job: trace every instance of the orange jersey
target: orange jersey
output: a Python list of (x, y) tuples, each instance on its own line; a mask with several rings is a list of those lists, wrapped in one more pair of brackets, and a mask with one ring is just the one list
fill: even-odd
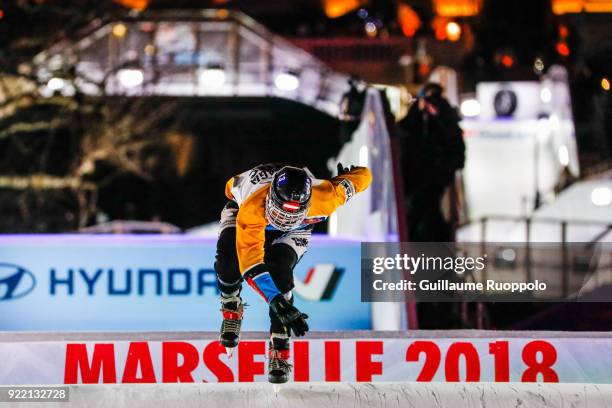
[[(259, 166), (233, 177), (227, 182), (225, 192), (227, 198), (236, 202), (239, 206), (236, 222), (236, 245), (240, 270), (243, 274), (253, 267), (263, 263), (264, 254), (265, 231), (268, 224), (265, 218), (265, 202), (274, 173), (282, 167), (281, 165), (269, 164)], [(312, 194), (308, 214), (299, 229), (324, 220), (340, 206), (344, 204), (355, 194), (365, 190), (371, 184), (372, 176), (368, 168), (360, 167), (340, 176), (327, 180), (316, 179), (309, 173), (312, 178)]]

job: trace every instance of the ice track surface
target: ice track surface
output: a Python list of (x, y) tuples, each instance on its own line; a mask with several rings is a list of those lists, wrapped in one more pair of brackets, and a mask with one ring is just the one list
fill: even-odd
[[(417, 408), (442, 407), (460, 408), (465, 407), (519, 407), (523, 408), (552, 407), (612, 407), (612, 385), (579, 384), (467, 383), (310, 383), (291, 383), (283, 385), (278, 394), (274, 393), (272, 385), (265, 383), (254, 383), (226, 384), (152, 384), (70, 385), (70, 403), (52, 403), (52, 407), (157, 407), (196, 407), (251, 408), (268, 407), (291, 408), (346, 407), (413, 407)], [(14, 403), (8, 407), (50, 407), (49, 403)]]

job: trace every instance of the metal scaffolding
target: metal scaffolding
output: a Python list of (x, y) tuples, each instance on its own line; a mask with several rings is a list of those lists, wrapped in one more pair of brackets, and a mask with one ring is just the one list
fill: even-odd
[(37, 78), (41, 84), (40, 91), (43, 95), (63, 94), (68, 96), (78, 91), (90, 95), (116, 95), (139, 96), (159, 95), (176, 96), (238, 96), (280, 97), (306, 104), (337, 117), (341, 97), (348, 89), (348, 76), (334, 72), (313, 56), (271, 32), (241, 12), (221, 9), (214, 10), (162, 11), (137, 13), (107, 22), (93, 21), (75, 41), (63, 40), (37, 55), (34, 60)]

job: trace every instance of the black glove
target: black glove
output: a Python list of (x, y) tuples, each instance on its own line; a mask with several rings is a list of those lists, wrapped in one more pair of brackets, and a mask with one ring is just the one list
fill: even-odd
[(337, 166), (338, 176), (340, 176), (356, 169), (360, 167), (351, 165), (350, 168), (346, 168), (340, 163), (339, 162)]
[(301, 312), (295, 307), (287, 301), (283, 295), (278, 295), (270, 301), (270, 306), (281, 322), (284, 325), (298, 337), (303, 336), (309, 329), (307, 322), (308, 315)]

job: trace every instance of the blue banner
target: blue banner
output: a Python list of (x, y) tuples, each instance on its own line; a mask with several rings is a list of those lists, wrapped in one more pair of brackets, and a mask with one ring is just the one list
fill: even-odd
[[(137, 236), (121, 235), (0, 235), (0, 330), (47, 330), (51, 331), (110, 330), (144, 331), (159, 330), (219, 330), (221, 320), (214, 268), (215, 239), (175, 235)], [(313, 236), (309, 250), (294, 270), (296, 305), (310, 316), (311, 330), (371, 329), (370, 305), (360, 302), (360, 241), (334, 239), (324, 236)], [(244, 330), (269, 330), (269, 321), (267, 304), (245, 283), (243, 289), (243, 298), (249, 305), (245, 310)]]

